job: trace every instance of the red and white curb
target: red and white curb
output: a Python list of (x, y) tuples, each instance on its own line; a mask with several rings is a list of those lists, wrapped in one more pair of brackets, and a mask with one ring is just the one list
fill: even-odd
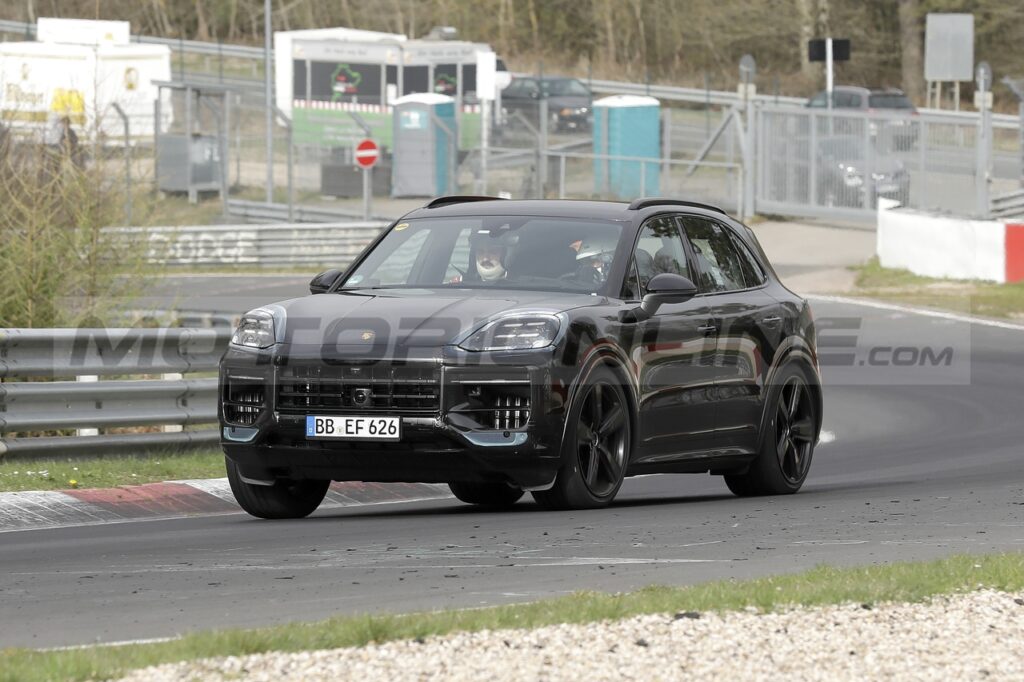
[(1024, 225), (1019, 221), (981, 220), (895, 208), (890, 200), (880, 199), (878, 212), (876, 252), (883, 267), (902, 268), (923, 276), (1008, 283), (1024, 281)]
[[(32, 491), (0, 493), (0, 532), (31, 530), (143, 520), (179, 518), (188, 516), (236, 513), (240, 510), (231, 493), (227, 478), (172, 481), (114, 488), (80, 489), (57, 491)], [(342, 482), (333, 483), (320, 509), (444, 499), (453, 497), (445, 484)]]

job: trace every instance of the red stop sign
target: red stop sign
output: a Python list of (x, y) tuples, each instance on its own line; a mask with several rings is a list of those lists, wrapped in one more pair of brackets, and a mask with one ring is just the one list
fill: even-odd
[(376, 143), (370, 139), (364, 139), (356, 145), (355, 157), (356, 163), (361, 167), (365, 169), (373, 167), (379, 158), (379, 149)]

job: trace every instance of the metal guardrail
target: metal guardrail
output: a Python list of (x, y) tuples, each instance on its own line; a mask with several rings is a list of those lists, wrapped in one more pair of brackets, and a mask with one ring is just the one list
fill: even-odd
[[(268, 223), (337, 223), (354, 220), (363, 221), (362, 211), (346, 211), (333, 208), (316, 207), (297, 204), (292, 206), (290, 215), (288, 205), (283, 203), (271, 203), (245, 200), (229, 199), (228, 204), (228, 214), (254, 222)], [(382, 216), (374, 216), (372, 221), (390, 222), (394, 217)]]
[[(213, 424), (217, 415), (217, 379), (213, 377), (185, 377), (189, 374), (215, 372), (230, 337), (230, 328), (200, 329), (0, 329), (0, 459), (18, 459), (118, 452), (147, 452), (215, 445), (219, 439), (215, 428), (183, 431), (180, 427)], [(80, 429), (126, 429), (144, 429), (136, 432), (89, 435), (56, 435), (52, 433)], [(114, 377), (104, 382), (98, 378)]]
[(994, 218), (1024, 218), (1024, 188), (1017, 191), (998, 196), (991, 197), (991, 202), (990, 215)]
[[(137, 239), (141, 234), (150, 244), (148, 258), (150, 262), (173, 266), (243, 265), (268, 266), (297, 265), (312, 267), (319, 265), (344, 266), (353, 260), (380, 232), (388, 223), (384, 221), (366, 222), (334, 222), (302, 224), (294, 223), (262, 225), (228, 225), (173, 227), (106, 228), (107, 232), (123, 234)], [(287, 205), (279, 209), (287, 213)]]

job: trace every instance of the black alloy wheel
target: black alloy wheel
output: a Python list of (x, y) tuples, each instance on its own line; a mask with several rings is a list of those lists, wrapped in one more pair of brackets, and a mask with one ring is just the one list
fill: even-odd
[(801, 483), (806, 476), (809, 466), (814, 443), (815, 427), (811, 402), (812, 397), (808, 388), (800, 377), (794, 376), (789, 378), (783, 386), (775, 420), (776, 453), (781, 471), (790, 483)]
[(533, 492), (534, 499), (544, 507), (556, 509), (604, 507), (610, 503), (621, 486), (628, 463), (631, 444), (631, 418), (630, 409), (622, 383), (608, 367), (598, 367), (592, 373), (580, 390), (568, 415), (569, 423), (563, 448), (563, 465), (551, 490)]
[(618, 487), (622, 477), (627, 447), (628, 421), (625, 405), (615, 390), (603, 380), (592, 385), (584, 401), (576, 430), (576, 450), (582, 478), (588, 490), (596, 497), (605, 497)]
[(782, 370), (771, 393), (769, 418), (761, 440), (761, 449), (747, 471), (741, 474), (727, 474), (724, 478), (729, 489), (738, 496), (789, 494), (797, 492), (803, 484), (808, 474), (818, 433), (818, 405), (816, 397), (807, 381), (807, 375), (798, 365), (790, 365)]
[(278, 479), (270, 486), (248, 483), (243, 480), (237, 465), (231, 459), (225, 458), (228, 479), (231, 490), (240, 507), (252, 516), (267, 519), (294, 519), (303, 518), (314, 512), (326, 495), (331, 480), (294, 480)]

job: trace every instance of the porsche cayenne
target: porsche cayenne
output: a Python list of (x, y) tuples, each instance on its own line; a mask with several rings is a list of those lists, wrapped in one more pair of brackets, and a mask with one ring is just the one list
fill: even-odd
[(458, 500), (497, 508), (515, 503), (527, 491), (546, 508), (595, 508), (610, 504), (626, 476), (651, 473), (708, 473), (721, 476), (736, 495), (794, 494), (805, 481), (822, 422), (822, 396), (812, 315), (807, 302), (782, 285), (751, 230), (716, 207), (673, 199), (641, 199), (630, 203), (550, 200), (514, 201), (480, 197), (442, 197), (392, 223), (347, 269), (323, 272), (310, 283), (310, 295), (260, 307), (243, 315), (220, 368), (220, 417), (223, 448), (232, 491), (244, 510), (261, 518), (295, 518), (309, 515), (322, 502), (331, 481), (392, 481), (447, 483)]

